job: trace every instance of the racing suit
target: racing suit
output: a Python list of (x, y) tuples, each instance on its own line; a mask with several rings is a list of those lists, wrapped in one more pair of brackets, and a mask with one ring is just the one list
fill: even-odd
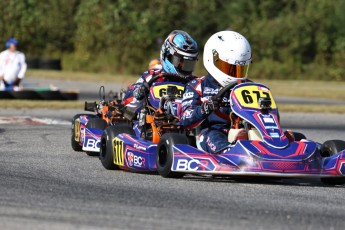
[(24, 54), (18, 51), (12, 52), (8, 50), (6, 50), (0, 53), (0, 79), (2, 79), (0, 83), (0, 90), (3, 90), (9, 87), (13, 86), (18, 87), (21, 80), (24, 78), (27, 67)]
[[(149, 82), (153, 75), (157, 75), (163, 72), (164, 71), (160, 68), (156, 68), (158, 69), (151, 69), (147, 71), (144, 72), (137, 81), (133, 85), (129, 86), (127, 91), (123, 99), (122, 103), (126, 108), (127, 112), (128, 110), (134, 113), (138, 113), (140, 110), (144, 101), (145, 100), (139, 100), (135, 97), (134, 93), (136, 89), (140, 87), (144, 82)], [(161, 77), (156, 80), (156, 82), (163, 82), (167, 80), (163, 78), (165, 77)], [(185, 78), (189, 79), (194, 79), (196, 77), (190, 76)]]
[[(184, 127), (193, 128), (199, 125), (201, 126), (200, 143), (201, 147), (206, 151), (210, 153), (216, 153), (229, 146), (227, 135), (231, 125), (231, 121), (229, 115), (231, 111), (230, 106), (222, 107), (218, 110), (214, 111), (209, 114), (203, 114), (201, 104), (209, 99), (213, 96), (217, 95), (221, 87), (215, 79), (210, 75), (190, 81), (186, 87), (182, 102), (182, 110), (181, 123)], [(228, 103), (230, 92), (226, 92), (223, 98), (222, 102)]]
[[(146, 71), (145, 71), (135, 83), (128, 87), (128, 89), (123, 99), (122, 104), (129, 109), (134, 112), (139, 112), (144, 101), (136, 99), (133, 92), (145, 82), (149, 82), (153, 75), (161, 74), (162, 70), (163, 69), (151, 69)], [(165, 80), (162, 78), (158, 78), (155, 82), (161, 82)]]

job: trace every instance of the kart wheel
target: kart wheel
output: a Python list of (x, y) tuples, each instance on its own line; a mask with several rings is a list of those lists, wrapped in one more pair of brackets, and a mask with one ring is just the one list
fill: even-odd
[(339, 140), (329, 140), (325, 142), (321, 145), (320, 152), (322, 157), (328, 157), (333, 155), (345, 149), (345, 141)]
[(71, 136), (71, 145), (73, 150), (76, 151), (82, 151), (82, 147), (79, 142), (80, 134), (80, 116), (86, 115), (87, 116), (92, 117), (90, 118), (96, 117), (95, 115), (87, 114), (76, 114), (72, 119)]
[(114, 148), (113, 141), (116, 136), (121, 133), (125, 133), (129, 134), (134, 135), (134, 131), (131, 125), (127, 123), (119, 123), (121, 124), (117, 124), (114, 126), (110, 126), (106, 128), (103, 132), (101, 140), (100, 154), (99, 157), (102, 164), (105, 169), (111, 170), (118, 169), (118, 166), (114, 164)]
[[(345, 149), (345, 141), (339, 140), (330, 140), (323, 143), (320, 149), (320, 153), (322, 157), (328, 157), (338, 153), (339, 152)], [(321, 180), (324, 184), (331, 185), (341, 185), (345, 184), (345, 177), (341, 177), (337, 178), (321, 178)]]
[(181, 178), (185, 175), (183, 173), (173, 172), (171, 170), (172, 165), (173, 161), (173, 146), (176, 144), (188, 144), (188, 141), (186, 136), (181, 134), (173, 133), (165, 133), (161, 138), (159, 142), (157, 147), (156, 160), (157, 170), (159, 174), (163, 177), (168, 178)]
[[(101, 130), (105, 130), (108, 125), (106, 121), (102, 119), (98, 118), (93, 118), (89, 120), (86, 125), (87, 128), (96, 128)], [(88, 156), (98, 156), (99, 154), (99, 152), (86, 152)]]
[(303, 139), (307, 139), (305, 135), (301, 133), (297, 132), (293, 132), (293, 133), (295, 140), (295, 141), (299, 141)]

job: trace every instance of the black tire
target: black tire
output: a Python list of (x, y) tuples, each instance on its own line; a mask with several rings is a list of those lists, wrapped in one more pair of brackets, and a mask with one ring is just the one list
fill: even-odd
[(43, 60), (39, 60), (38, 65), (39, 69), (55, 70), (59, 70), (63, 69), (61, 67), (61, 59), (41, 59)]
[[(76, 114), (72, 119), (71, 136), (71, 145), (73, 150), (76, 151), (82, 151), (82, 146), (78, 143), (80, 142), (75, 140), (77, 139), (76, 135), (81, 135), (76, 133), (76, 120), (78, 120), (82, 115), (86, 115), (93, 118), (97, 116), (89, 114), (88, 114)], [(79, 129), (78, 127), (77, 129)]]
[(43, 100), (64, 100), (64, 98), (61, 93), (60, 91), (39, 91), (37, 92)]
[(118, 168), (119, 167), (114, 164), (114, 153), (113, 140), (118, 134), (122, 133), (126, 133), (131, 135), (135, 135), (134, 131), (132, 127), (129, 123), (119, 123), (115, 125), (107, 127), (104, 131), (102, 135), (101, 142), (100, 153), (99, 157), (102, 164), (105, 169), (109, 170), (113, 170), (118, 169)]
[(79, 94), (79, 92), (75, 91), (62, 91), (61, 93), (62, 97), (61, 100), (78, 100)]
[[(86, 128), (96, 128), (104, 131), (108, 125), (106, 121), (102, 119), (98, 118), (93, 118), (89, 120), (86, 125)], [(89, 156), (99, 156), (99, 152), (87, 152), (85, 153)]]
[(171, 169), (173, 161), (173, 146), (176, 144), (188, 144), (188, 140), (186, 136), (181, 134), (173, 133), (165, 133), (161, 138), (159, 142), (157, 147), (156, 158), (157, 171), (162, 177), (169, 178), (182, 178), (184, 175), (184, 173), (172, 172)]
[(297, 141), (301, 141), (303, 139), (307, 139), (307, 138), (304, 134), (297, 132), (293, 132), (293, 134), (296, 142)]
[(345, 149), (345, 141), (339, 140), (329, 140), (325, 142), (324, 142), (321, 147), (320, 150), (321, 156), (324, 157), (328, 157), (338, 153), (339, 152)]
[(14, 99), (14, 98), (10, 91), (0, 91), (0, 99)]
[(20, 91), (12, 91), (10, 92), (13, 98), (16, 99), (33, 100), (42, 100), (41, 96), (35, 91), (31, 90), (24, 90)]
[(26, 58), (26, 62), (28, 69), (38, 69), (39, 67), (39, 59), (37, 58)]
[[(323, 143), (320, 149), (320, 153), (322, 157), (328, 157), (338, 153), (339, 152), (345, 149), (345, 141), (339, 140), (330, 140)], [(321, 180), (324, 184), (331, 185), (341, 185), (345, 184), (345, 177), (340, 177), (336, 178), (321, 178)]]

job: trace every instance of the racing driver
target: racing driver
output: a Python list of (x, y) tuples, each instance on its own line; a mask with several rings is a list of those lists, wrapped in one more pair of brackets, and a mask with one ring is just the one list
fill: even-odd
[[(220, 103), (225, 100), (215, 97), (220, 89), (234, 82), (241, 83), (247, 81), (248, 69), (252, 59), (251, 46), (245, 37), (238, 33), (233, 31), (221, 31), (211, 36), (206, 43), (204, 48), (203, 61), (204, 66), (208, 72), (207, 76), (191, 80), (186, 87), (182, 102), (182, 111), (181, 122), (185, 127), (192, 128), (196, 127), (200, 124), (201, 132), (199, 137), (200, 143), (200, 147), (205, 151), (212, 153), (216, 153), (226, 148), (230, 145), (227, 135), (231, 125), (231, 121), (228, 114), (231, 112), (230, 106), (220, 107)], [(247, 134), (243, 128), (237, 135), (240, 137)], [(225, 93), (224, 98), (229, 98), (229, 93)]]
[[(191, 79), (193, 78), (192, 74), (197, 60), (198, 54), (198, 47), (196, 42), (189, 34), (184, 31), (180, 30), (173, 30), (168, 36), (164, 42), (161, 49), (160, 56), (161, 66), (156, 64), (157, 68), (152, 68), (142, 74), (136, 83), (128, 87), (128, 90), (125, 95), (122, 102), (125, 107), (125, 111), (130, 111), (133, 115), (140, 110), (144, 97), (149, 91), (147, 83), (154, 75), (158, 75), (163, 72), (168, 73), (175, 74), (187, 79)], [(165, 81), (164, 77), (162, 77), (157, 79), (157, 82), (161, 82)], [(178, 82), (180, 78), (176, 78), (176, 82)]]

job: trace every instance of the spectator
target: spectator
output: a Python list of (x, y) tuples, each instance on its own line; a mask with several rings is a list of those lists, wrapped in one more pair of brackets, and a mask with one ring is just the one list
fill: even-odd
[(7, 50), (0, 53), (0, 90), (12, 90), (17, 91), (21, 89), (21, 85), (20, 84), (24, 77), (27, 67), (24, 54), (21, 52), (17, 51), (18, 41), (14, 38), (10, 38), (6, 43)]

